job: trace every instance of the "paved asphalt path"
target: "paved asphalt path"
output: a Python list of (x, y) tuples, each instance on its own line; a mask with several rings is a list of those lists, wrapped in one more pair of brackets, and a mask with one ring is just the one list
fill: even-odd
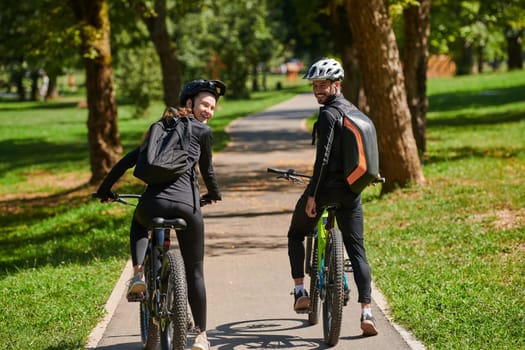
[[(223, 194), (223, 201), (204, 208), (206, 236), (205, 270), (208, 300), (208, 335), (213, 349), (324, 349), (322, 325), (309, 326), (306, 315), (298, 315), (292, 309), (293, 298), (290, 294), (293, 286), (289, 270), (286, 233), (293, 208), (303, 188), (278, 179), (266, 172), (267, 167), (290, 168), (309, 173), (314, 159), (314, 147), (310, 145), (311, 138), (304, 125), (304, 118), (313, 114), (319, 107), (310, 93), (300, 95), (258, 114), (239, 119), (227, 128), (232, 140), (230, 146), (214, 157), (215, 167)], [(424, 347), (399, 326), (389, 322), (386, 303), (379, 292), (374, 290), (373, 312), (380, 332), (378, 336), (363, 338), (359, 326), (359, 309), (355, 286), (351, 285), (351, 301), (344, 311), (341, 339), (334, 349), (424, 349)], [(132, 275), (129, 261), (107, 305), (108, 316), (92, 331), (86, 349), (112, 350), (141, 349), (137, 303), (128, 303), (125, 298), (125, 282)]]

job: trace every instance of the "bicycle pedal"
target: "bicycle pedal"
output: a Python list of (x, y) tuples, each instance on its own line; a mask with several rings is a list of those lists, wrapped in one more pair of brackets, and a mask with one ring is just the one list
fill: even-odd
[(143, 293), (139, 293), (137, 294), (131, 294), (127, 295), (127, 298), (128, 302), (141, 302), (145, 300), (145, 294)]
[(346, 259), (344, 262), (344, 268), (343, 268), (345, 272), (353, 272), (353, 270), (352, 265), (349, 259)]

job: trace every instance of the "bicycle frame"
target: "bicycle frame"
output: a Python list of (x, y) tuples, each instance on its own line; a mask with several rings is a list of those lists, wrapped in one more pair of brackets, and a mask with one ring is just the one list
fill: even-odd
[[(337, 227), (337, 222), (335, 218), (335, 208), (329, 207), (324, 209), (322, 215), (318, 221), (313, 235), (307, 238), (317, 241), (317, 258), (320, 263), (318, 267), (320, 280), (319, 285), (321, 300), (324, 300), (323, 287), (323, 267), (326, 249), (326, 245), (330, 229)], [(345, 261), (345, 265), (343, 277), (344, 279), (344, 286), (345, 290), (349, 290), (349, 285), (348, 278), (346, 273), (351, 265), (349, 261)], [(311, 251), (306, 254), (310, 258), (313, 251), (310, 247)], [(306, 263), (308, 264), (308, 259)]]
[[(153, 290), (154, 295), (151, 295), (151, 310), (156, 318), (161, 318), (166, 316), (166, 310), (162, 307), (164, 303), (162, 302), (161, 297), (162, 282), (165, 280), (166, 272), (163, 268), (163, 261), (165, 258), (165, 254), (169, 250), (170, 242), (169, 232), (166, 238), (166, 229), (162, 228), (153, 228), (151, 234), (149, 243), (148, 252), (146, 255), (151, 254), (151, 261), (154, 265), (149, 267), (152, 269), (148, 272), (155, 276)], [(146, 299), (148, 299), (147, 295)]]

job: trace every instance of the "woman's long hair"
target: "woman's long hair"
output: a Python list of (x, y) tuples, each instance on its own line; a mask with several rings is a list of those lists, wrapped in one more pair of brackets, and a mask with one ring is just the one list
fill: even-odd
[(166, 107), (166, 108), (160, 120), (177, 118), (185, 116), (191, 118), (193, 117), (191, 109), (186, 107), (180, 107), (176, 108), (170, 107)]
[[(161, 118), (157, 121), (164, 121), (168, 123), (169, 124), (171, 120), (185, 116), (189, 118), (193, 118), (192, 110), (190, 108), (184, 107), (180, 107), (176, 108), (172, 107), (166, 107)], [(143, 136), (141, 144), (142, 147), (148, 139), (149, 135), (149, 129), (150, 131), (149, 127), (148, 129)]]

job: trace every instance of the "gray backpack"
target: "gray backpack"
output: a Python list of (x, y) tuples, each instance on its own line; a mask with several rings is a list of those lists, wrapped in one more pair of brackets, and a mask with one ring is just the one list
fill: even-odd
[(343, 114), (334, 125), (330, 132), (328, 143), (323, 160), (321, 172), (326, 168), (330, 154), (334, 138), (334, 128), (338, 125), (342, 128), (341, 143), (342, 141), (343, 173), (346, 181), (352, 192), (359, 194), (372, 182), (379, 176), (379, 156), (377, 138), (375, 127), (371, 119), (353, 105), (348, 108), (336, 105), (335, 108)]
[(141, 146), (137, 162), (134, 171), (134, 176), (142, 180), (148, 184), (164, 184), (176, 181), (179, 177), (193, 167), (194, 163), (188, 153), (192, 133), (191, 126), (191, 120), (186, 116), (177, 116), (176, 110), (169, 106), (166, 111), (173, 113), (176, 117), (172, 118), (163, 118), (151, 125), (148, 138), (145, 143)]
[(342, 111), (343, 116), (342, 121), (343, 163), (344, 174), (347, 182), (353, 192), (357, 194), (361, 193), (364, 189), (368, 185), (379, 176), (379, 156), (377, 138), (375, 127), (371, 119), (354, 106), (351, 110)]

